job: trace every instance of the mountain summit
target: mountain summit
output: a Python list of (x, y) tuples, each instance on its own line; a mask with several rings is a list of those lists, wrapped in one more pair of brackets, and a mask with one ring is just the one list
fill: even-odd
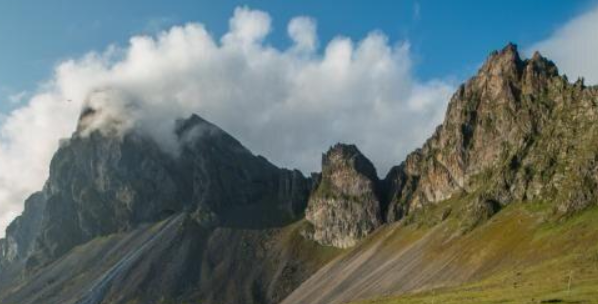
[[(388, 220), (393, 221), (416, 209), (448, 199), (457, 194), (477, 193), (486, 199), (504, 205), (513, 201), (551, 199), (568, 194), (558, 191), (560, 181), (578, 179), (580, 171), (567, 169), (571, 162), (583, 162), (576, 166), (590, 168), (594, 166), (587, 155), (563, 155), (560, 144), (569, 144), (574, 154), (590, 150), (595, 139), (586, 137), (594, 133), (592, 123), (595, 114), (596, 88), (587, 88), (581, 83), (570, 84), (565, 76), (560, 76), (554, 64), (536, 52), (531, 59), (521, 60), (515, 45), (509, 44), (501, 51), (492, 53), (476, 75), (461, 86), (450, 100), (445, 120), (423, 147), (409, 155), (404, 163), (392, 169), (387, 178), (390, 189), (390, 201)], [(580, 208), (591, 203), (590, 197), (573, 201), (561, 197), (559, 209), (563, 211)], [(574, 189), (577, 194), (590, 189)]]
[[(254, 155), (230, 134), (196, 115), (176, 122), (177, 153), (166, 152), (156, 141), (133, 129), (123, 134), (86, 130), (98, 109), (87, 109), (82, 114), (78, 130), (55, 153), (46, 185), (25, 202), (25, 211), (8, 227), (5, 239), (0, 240), (0, 303), (183, 303), (201, 301), (208, 304), (341, 303), (381, 296), (490, 280), (505, 273), (518, 272), (513, 266), (540, 271), (553, 262), (597, 249), (591, 246), (598, 236), (584, 216), (592, 213), (598, 199), (598, 87), (586, 87), (581, 80), (571, 84), (552, 62), (536, 52), (530, 59), (522, 59), (515, 45), (511, 44), (491, 54), (475, 76), (459, 87), (451, 99), (443, 122), (425, 143), (380, 180), (372, 163), (354, 145), (336, 144), (322, 156), (322, 171), (306, 179), (300, 171), (277, 168), (263, 157)], [(584, 225), (567, 224), (574, 217)], [(530, 280), (551, 274), (530, 274)], [(577, 261), (566, 266), (574, 268), (585, 263)], [(594, 272), (583, 272), (591, 279)], [(583, 242), (568, 242), (583, 237)]]
[[(85, 135), (79, 131), (57, 151), (51, 163), (50, 176), (43, 190), (28, 199), (24, 213), (10, 227), (1, 248), (4, 253), (0, 265), (7, 265), (22, 259), (29, 266), (43, 265), (61, 256), (74, 247), (97, 237), (130, 230), (143, 223), (155, 222), (180, 212), (189, 212), (202, 224), (211, 225), (217, 222), (226, 226), (250, 226), (263, 227), (287, 223), (302, 212), (309, 189), (309, 181), (298, 171), (279, 169), (262, 157), (254, 155), (226, 132), (196, 115), (178, 122), (176, 131), (181, 147), (180, 155), (174, 156), (163, 151), (157, 143), (134, 131), (120, 137), (98, 131)], [(90, 119), (91, 111), (82, 114), (82, 120)], [(271, 213), (266, 217), (263, 213), (266, 209)]]
[(310, 197), (306, 213), (306, 219), (312, 225), (311, 230), (305, 233), (307, 237), (316, 241), (321, 244), (343, 248), (351, 247), (381, 225), (382, 221), (381, 205), (378, 195), (378, 179), (376, 170), (370, 161), (353, 145), (336, 144), (322, 158), (322, 173), (317, 187)]

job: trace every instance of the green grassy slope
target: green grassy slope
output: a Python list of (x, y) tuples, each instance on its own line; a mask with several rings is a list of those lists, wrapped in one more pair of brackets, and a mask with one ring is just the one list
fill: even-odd
[(549, 211), (543, 204), (516, 204), (501, 212), (485, 224), (471, 231), (437, 253), (432, 252), (424, 253), (433, 261), (435, 254), (442, 256), (456, 250), (461, 254), (452, 262), (465, 268), (478, 267), (474, 275), (460, 284), (453, 285), (447, 282), (441, 287), (413, 290), (402, 295), (355, 302), (361, 304), (459, 303), (598, 303), (598, 208), (593, 208), (566, 220), (555, 221), (547, 219)]

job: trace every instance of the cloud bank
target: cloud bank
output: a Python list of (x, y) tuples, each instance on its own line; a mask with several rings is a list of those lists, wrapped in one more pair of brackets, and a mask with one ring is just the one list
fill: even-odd
[(335, 142), (355, 143), (377, 166), (381, 175), (424, 141), (441, 121), (453, 87), (441, 80), (422, 82), (412, 76), (412, 62), (408, 43), (391, 43), (383, 33), (373, 32), (357, 42), (340, 36), (320, 47), (315, 19), (301, 16), (289, 21), (287, 31), (292, 43), (288, 49), (279, 49), (269, 45), (266, 38), (271, 30), (271, 18), (267, 13), (238, 7), (229, 22), (229, 31), (220, 38), (213, 37), (202, 24), (195, 23), (174, 27), (155, 36), (134, 36), (126, 47), (112, 46), (102, 52), (92, 52), (80, 58), (62, 62), (56, 68), (53, 77), (31, 94), (30, 100), (0, 121), (0, 230), (22, 209), (24, 198), (41, 188), (48, 175), (49, 162), (61, 138), (68, 138), (75, 129), (81, 109), (90, 105), (101, 110), (103, 119), (94, 122), (89, 128), (106, 128), (109, 121), (121, 121), (119, 128), (136, 128), (159, 140), (165, 149), (171, 149), (174, 144), (172, 129), (175, 119), (195, 113), (218, 125), (237, 138), (255, 153), (263, 155), (278, 165), (301, 169), (306, 173), (319, 170), (320, 155)]
[(555, 61), (561, 71), (568, 75), (569, 79), (574, 80), (583, 76), (588, 84), (598, 84), (598, 56), (596, 56), (598, 49), (598, 5), (585, 13), (573, 19), (558, 29), (546, 40), (533, 45), (530, 50), (539, 50), (542, 54)]

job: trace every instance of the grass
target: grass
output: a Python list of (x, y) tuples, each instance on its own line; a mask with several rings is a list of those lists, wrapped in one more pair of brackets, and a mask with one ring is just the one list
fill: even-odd
[[(409, 294), (393, 298), (387, 298), (358, 302), (364, 304), (389, 304), (444, 303), (449, 304), (474, 303), (478, 304), (493, 303), (598, 303), (598, 277), (595, 269), (591, 270), (583, 267), (586, 262), (581, 258), (569, 257), (563, 260), (548, 261), (537, 266), (519, 271), (510, 271), (496, 275), (481, 281), (457, 287), (436, 289), (424, 292)], [(569, 278), (571, 278), (571, 284), (569, 290)]]
[(339, 255), (346, 251), (346, 250), (328, 246), (322, 246), (312, 241), (307, 240), (301, 235), (301, 231), (308, 228), (309, 223), (305, 220), (303, 220), (292, 224), (282, 229), (279, 242), (280, 250), (287, 250), (293, 258), (305, 263), (310, 263), (316, 269), (321, 267)]
[[(555, 221), (547, 220), (543, 213), (537, 210), (545, 210), (545, 203), (521, 204), (512, 204), (485, 224), (461, 237), (451, 248), (463, 247), (463, 259), (454, 261), (466, 265), (487, 265), (481, 267), (478, 275), (465, 284), (416, 291), (405, 294), (357, 302), (353, 304), (418, 304), (431, 303), (456, 304), (473, 303), (477, 304), (496, 303), (598, 303), (598, 206), (565, 220)], [(430, 257), (438, 258), (444, 253), (438, 252)], [(493, 252), (488, 255), (481, 251)], [(443, 250), (450, 251), (451, 247)]]

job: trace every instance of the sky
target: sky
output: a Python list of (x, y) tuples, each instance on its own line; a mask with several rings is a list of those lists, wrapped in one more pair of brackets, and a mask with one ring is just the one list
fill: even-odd
[(566, 21), (591, 7), (596, 1), (543, 1), (539, 0), (521, 1), (514, 0), (494, 1), (430, 1), (422, 0), (400, 1), (386, 0), (376, 1), (374, 6), (370, 1), (351, 1), (341, 5), (336, 1), (230, 1), (177, 0), (173, 1), (139, 0), (122, 1), (116, 0), (95, 1), (89, 0), (16, 1), (0, 0), (0, 93), (0, 112), (14, 108), (20, 93), (34, 89), (36, 84), (50, 77), (54, 67), (64, 59), (83, 55), (91, 50), (100, 50), (111, 44), (125, 44), (132, 35), (155, 32), (173, 25), (191, 22), (202, 22), (216, 35), (224, 33), (228, 26), (228, 19), (235, 7), (244, 5), (269, 12), (273, 19), (273, 31), (268, 42), (276, 46), (285, 46), (290, 43), (285, 30), (287, 20), (298, 15), (308, 15), (318, 20), (318, 32), (321, 40), (326, 41), (338, 35), (343, 35), (357, 39), (374, 30), (383, 31), (392, 41), (409, 40), (416, 55), (415, 74), (422, 79), (451, 76), (461, 79), (472, 73), (490, 50), (499, 48), (509, 40), (525, 46), (545, 38)]
[(277, 165), (299, 169), (306, 173), (319, 170), (320, 154), (336, 142), (355, 143), (376, 164), (380, 177), (422, 143), (442, 120), (448, 101), (456, 86), (474, 73), (490, 52), (512, 42), (517, 43), (525, 55), (537, 49), (554, 60), (570, 79), (583, 75), (590, 84), (598, 83), (598, 5), (598, 1), (414, 1), (352, 1), (341, 4), (337, 1), (123, 1), (14, 1), (0, 0), (0, 230), (22, 210), (24, 198), (41, 188), (48, 175), (48, 165), (61, 140), (73, 134), (82, 107), (91, 106), (102, 111), (85, 131), (115, 131), (120, 135), (134, 129), (156, 139), (165, 151), (176, 157), (178, 145), (172, 131), (174, 120), (196, 113), (222, 127), (257, 154), (264, 155)]

